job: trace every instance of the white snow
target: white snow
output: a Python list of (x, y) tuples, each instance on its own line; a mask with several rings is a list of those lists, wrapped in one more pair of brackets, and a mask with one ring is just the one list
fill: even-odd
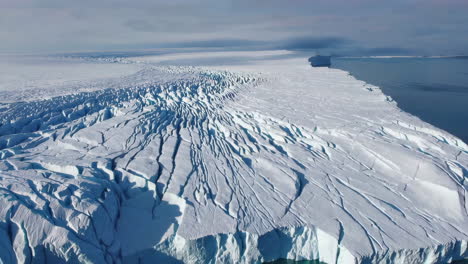
[(141, 68), (134, 64), (122, 64), (101, 62), (91, 63), (82, 60), (74, 59), (31, 57), (0, 56), (0, 91), (1, 93), (0, 102), (29, 101), (48, 98), (73, 93), (80, 91), (91, 91), (95, 89), (101, 89), (107, 84), (104, 82), (111, 82), (114, 77), (120, 77), (137, 72)]
[[(75, 261), (94, 263), (167, 263), (181, 261), (188, 263), (255, 263), (283, 258), (299, 260), (316, 259), (330, 263), (439, 263), (467, 257), (468, 214), (466, 196), (468, 169), (468, 146), (459, 139), (404, 112), (378, 88), (357, 80), (344, 71), (310, 67), (306, 58), (287, 58), (288, 52), (184, 53), (117, 60), (69, 59), (22, 59), (20, 63), (2, 63), (0, 88), (0, 262), (6, 263)], [(165, 66), (159, 64), (207, 57), (214, 58), (244, 57), (242, 64), (203, 67)]]

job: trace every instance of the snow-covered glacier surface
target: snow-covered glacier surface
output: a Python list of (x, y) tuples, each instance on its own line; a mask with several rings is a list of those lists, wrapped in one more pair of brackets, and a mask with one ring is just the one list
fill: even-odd
[[(306, 58), (290, 58), (286, 52), (241, 52), (227, 55), (243, 57), (243, 62), (232, 65), (195, 67), (166, 65), (208, 55), (190, 53), (120, 59), (61, 58), (4, 60), (0, 68), (0, 263), (244, 263), (260, 263), (282, 258), (297, 260), (318, 260), (328, 263), (445, 263), (467, 257), (468, 214), (466, 197), (468, 169), (468, 147), (461, 140), (398, 109), (397, 105), (377, 88), (356, 80), (344, 71), (325, 68), (310, 68)], [(212, 53), (210, 58), (227, 56), (222, 53)]]

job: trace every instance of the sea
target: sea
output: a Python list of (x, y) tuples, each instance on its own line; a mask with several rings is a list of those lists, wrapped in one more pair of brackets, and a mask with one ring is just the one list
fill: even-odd
[(347, 71), (356, 78), (381, 88), (384, 93), (394, 99), (402, 110), (418, 117), (422, 120), (448, 132), (468, 143), (468, 57), (395, 57), (361, 58), (332, 58), (332, 68), (341, 69)]

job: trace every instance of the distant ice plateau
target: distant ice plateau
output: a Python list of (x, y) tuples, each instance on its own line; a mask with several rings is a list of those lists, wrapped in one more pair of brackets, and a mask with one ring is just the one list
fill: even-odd
[[(306, 58), (293, 58), (287, 51), (247, 52), (188, 53), (119, 58), (27, 58), (3, 60), (0, 67), (0, 263), (260, 263), (279, 259), (318, 260), (328, 263), (446, 263), (468, 257), (468, 203), (467, 199), (468, 147), (463, 141), (400, 110), (392, 99), (384, 95), (379, 88), (355, 79), (346, 72), (334, 69), (310, 67)], [(165, 66), (207, 58), (227, 58), (242, 57), (242, 63), (196, 66)]]

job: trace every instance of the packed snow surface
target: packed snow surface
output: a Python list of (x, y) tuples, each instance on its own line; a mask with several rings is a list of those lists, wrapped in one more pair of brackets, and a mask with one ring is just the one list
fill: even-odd
[[(0, 64), (0, 263), (59, 263), (63, 262), (102, 263), (257, 263), (279, 259), (319, 259), (328, 263), (442, 263), (467, 257), (468, 216), (466, 195), (468, 170), (468, 147), (461, 140), (398, 109), (397, 105), (377, 88), (357, 80), (344, 71), (310, 67), (306, 58), (290, 58), (287, 51), (238, 53), (244, 62), (212, 67), (164, 66), (172, 61), (192, 61), (208, 55), (187, 53), (122, 59), (50, 58), (21, 59)], [(212, 54), (211, 58), (237, 56), (233, 52)]]

